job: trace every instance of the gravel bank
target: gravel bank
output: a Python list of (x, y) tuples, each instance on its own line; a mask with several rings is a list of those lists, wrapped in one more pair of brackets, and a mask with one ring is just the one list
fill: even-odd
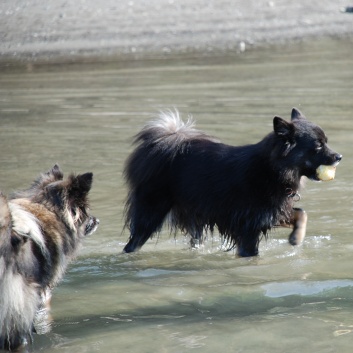
[(166, 56), (182, 53), (215, 53), (231, 51), (242, 51), (252, 47), (325, 36), (351, 36), (353, 32), (353, 14), (339, 11), (350, 4), (343, 0), (297, 0), (293, 1), (285, 0), (158, 0), (79, 0), (75, 1), (61, 0), (44, 1), (40, 0), (2, 0), (0, 4), (0, 60), (58, 61), (77, 60), (114, 56), (124, 58), (141, 58)]

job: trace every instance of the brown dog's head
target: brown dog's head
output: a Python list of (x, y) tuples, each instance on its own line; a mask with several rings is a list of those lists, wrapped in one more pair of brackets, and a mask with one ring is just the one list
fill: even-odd
[(70, 174), (67, 179), (64, 179), (51, 182), (45, 184), (41, 193), (40, 191), (34, 199), (35, 201), (45, 205), (49, 209), (57, 214), (66, 225), (70, 229), (78, 234), (78, 236), (83, 236), (92, 234), (96, 229), (99, 223), (99, 220), (92, 216), (90, 214), (88, 195), (92, 185), (93, 177), (93, 173), (87, 173), (79, 175)]

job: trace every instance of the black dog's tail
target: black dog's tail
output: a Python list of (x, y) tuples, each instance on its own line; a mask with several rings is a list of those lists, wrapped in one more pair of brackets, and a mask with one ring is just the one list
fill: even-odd
[(134, 251), (141, 247), (153, 233), (160, 230), (165, 218), (172, 208), (172, 199), (170, 195), (170, 167), (176, 156), (187, 152), (192, 141), (216, 141), (202, 132), (195, 129), (191, 116), (185, 124), (181, 119), (178, 111), (168, 111), (161, 113), (157, 119), (148, 123), (136, 136), (134, 142), (137, 146), (126, 162), (124, 173), (129, 189), (129, 193), (125, 207), (125, 225), (130, 231), (130, 239), (124, 250), (126, 252)]
[(183, 122), (178, 111), (169, 110), (165, 112), (161, 112), (157, 119), (149, 122), (144, 127), (135, 137), (134, 143), (138, 145), (127, 161), (124, 174), (129, 185), (133, 188), (150, 180), (151, 176), (155, 177), (179, 154), (185, 152), (191, 140), (204, 140), (217, 141), (203, 132), (194, 128), (194, 122), (189, 115), (187, 122)]

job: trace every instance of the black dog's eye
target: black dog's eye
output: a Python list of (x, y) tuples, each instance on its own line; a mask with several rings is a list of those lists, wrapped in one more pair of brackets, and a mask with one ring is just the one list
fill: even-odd
[(323, 147), (325, 145), (321, 142), (317, 142), (315, 148), (316, 151), (320, 151)]

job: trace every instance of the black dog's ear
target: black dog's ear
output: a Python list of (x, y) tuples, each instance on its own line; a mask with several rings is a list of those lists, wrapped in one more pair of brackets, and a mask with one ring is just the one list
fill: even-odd
[(291, 114), (291, 120), (300, 119), (306, 119), (304, 115), (296, 108), (293, 108)]
[(275, 134), (280, 137), (286, 140), (291, 140), (291, 139), (294, 134), (294, 127), (292, 123), (288, 122), (281, 118), (277, 116), (275, 116), (273, 120), (273, 125)]

